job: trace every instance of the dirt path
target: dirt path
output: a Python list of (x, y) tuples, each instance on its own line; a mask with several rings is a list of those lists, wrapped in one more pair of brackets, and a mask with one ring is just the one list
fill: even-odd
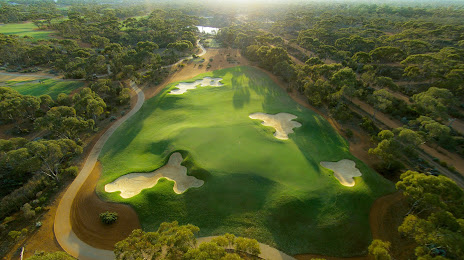
[(75, 197), (89, 176), (97, 161), (100, 152), (103, 146), (116, 129), (124, 122), (139, 110), (144, 101), (144, 93), (133, 83), (131, 83), (131, 87), (136, 91), (138, 97), (136, 105), (133, 109), (109, 128), (96, 143), (93, 147), (80, 173), (69, 187), (65, 193), (59, 204), (55, 218), (54, 229), (57, 240), (61, 247), (70, 254), (82, 260), (89, 259), (114, 259), (113, 251), (104, 250), (95, 248), (81, 241), (76, 235), (72, 229), (71, 221), (72, 205)]
[[(451, 128), (452, 128), (456, 131), (462, 134), (464, 134), (464, 121), (460, 119), (455, 119), (455, 121), (451, 124)], [(389, 92), (395, 97), (399, 99), (404, 101), (406, 104), (410, 105), (412, 104), (409, 99), (409, 97), (401, 93), (396, 91), (392, 91), (388, 89), (386, 90)], [(381, 89), (380, 87), (372, 86), (373, 88), (377, 90)]]
[[(419, 150), (417, 149), (421, 158), (427, 161), (431, 165), (439, 170), (441, 173), (455, 181), (461, 188), (464, 188), (464, 159), (458, 155), (454, 153), (449, 152), (441, 148), (435, 149), (427, 145), (421, 145)], [(390, 118), (386, 115), (380, 111), (376, 113), (376, 119), (374, 123), (383, 128), (388, 128), (390, 129), (400, 127), (403, 125), (398, 121)], [(349, 105), (350, 109), (354, 111), (363, 116), (366, 116), (372, 118), (373, 112), (373, 107), (357, 99), (353, 99), (353, 103), (359, 106)], [(440, 160), (445, 162), (449, 165), (453, 165), (460, 174), (461, 175), (457, 175), (434, 161), (434, 157)]]

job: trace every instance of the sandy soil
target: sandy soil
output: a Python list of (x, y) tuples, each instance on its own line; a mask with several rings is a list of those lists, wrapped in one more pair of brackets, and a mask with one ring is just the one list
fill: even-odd
[(223, 86), (223, 84), (219, 82), (223, 79), (222, 78), (218, 78), (204, 77), (206, 78), (189, 83), (184, 82), (180, 83), (175, 86), (177, 89), (172, 90), (168, 93), (171, 94), (175, 94), (177, 95), (182, 94), (188, 91), (188, 90), (195, 89), (199, 86), (214, 86), (218, 87), (219, 86)]
[[(100, 177), (101, 169), (100, 163), (97, 163), (75, 198), (74, 202), (71, 209), (71, 218), (73, 230), (77, 236), (88, 244), (95, 247), (103, 249), (113, 250), (115, 243), (126, 238), (135, 229), (141, 228), (136, 212), (130, 206), (122, 204), (105, 202), (99, 198), (95, 191), (95, 187), (97, 182)], [(106, 225), (101, 222), (99, 218), (99, 214), (106, 211), (118, 212), (118, 220), (114, 223), (110, 225)]]
[(354, 161), (346, 159), (344, 159), (337, 162), (326, 162), (324, 161), (320, 162), (321, 166), (322, 166), (331, 170), (334, 172), (334, 175), (341, 184), (345, 186), (352, 187), (356, 184), (355, 183), (354, 177), (358, 177), (363, 175), (362, 174), (356, 167), (356, 165)]
[(159, 179), (164, 178), (175, 182), (173, 189), (175, 193), (180, 194), (193, 187), (201, 187), (205, 182), (187, 174), (187, 168), (181, 165), (183, 159), (180, 153), (176, 152), (171, 155), (167, 164), (164, 166), (152, 172), (146, 173), (131, 173), (123, 176), (110, 183), (105, 185), (105, 192), (112, 192), (121, 191), (120, 196), (123, 198), (130, 198), (139, 194), (142, 190), (154, 187), (158, 182)]
[(276, 129), (274, 136), (279, 139), (285, 140), (288, 139), (288, 134), (293, 133), (293, 128), (299, 127), (303, 126), (298, 122), (292, 120), (297, 118), (297, 116), (287, 113), (279, 113), (275, 115), (268, 114), (262, 113), (253, 113), (248, 116), (252, 119), (258, 119), (263, 121), (263, 125), (272, 127)]

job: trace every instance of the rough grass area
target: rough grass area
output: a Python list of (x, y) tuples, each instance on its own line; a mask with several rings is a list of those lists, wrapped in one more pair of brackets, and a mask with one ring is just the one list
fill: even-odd
[(69, 94), (76, 89), (84, 86), (84, 82), (74, 81), (63, 81), (52, 79), (43, 79), (41, 84), (39, 80), (25, 81), (7, 81), (5, 85), (14, 89), (20, 93), (24, 95), (40, 96), (45, 94), (50, 95), (54, 99), (56, 99), (60, 93), (64, 93)]
[[(97, 192), (102, 198), (112, 201), (128, 203), (136, 210), (145, 230), (156, 230), (161, 222), (177, 220), (182, 224), (191, 223), (201, 228), (200, 236), (220, 235), (228, 232), (242, 236), (251, 237), (280, 249), (289, 254), (310, 253), (338, 256), (350, 256), (364, 254), (371, 239), (368, 217), (370, 208), (375, 199), (394, 190), (393, 184), (383, 178), (349, 153), (348, 143), (338, 134), (324, 118), (296, 103), (264, 73), (251, 67), (241, 66), (227, 69), (209, 72), (193, 78), (190, 82), (207, 76), (223, 78), (221, 87), (201, 87), (177, 96), (168, 94), (176, 84), (171, 84), (160, 94), (146, 101), (140, 111), (118, 129), (106, 144), (100, 157), (103, 167), (102, 176), (97, 186)], [(183, 164), (188, 168), (190, 174), (206, 182), (202, 187), (190, 189), (179, 195), (173, 192), (173, 182), (164, 179), (153, 188), (144, 190), (138, 195), (129, 199), (122, 199), (118, 193), (104, 193), (104, 185), (127, 173), (136, 172), (148, 172), (163, 166), (174, 151), (180, 151), (185, 159)], [(280, 140), (273, 137), (274, 128), (263, 126), (260, 120), (251, 120), (248, 115), (256, 112), (272, 114), (283, 112), (295, 115), (302, 126), (294, 129), (288, 140)], [(320, 166), (320, 161), (337, 161), (343, 159), (354, 160), (364, 176), (356, 178), (355, 187), (345, 187), (334, 177), (331, 171)]]
[(213, 38), (209, 38), (205, 40), (205, 46), (209, 48), (220, 48), (221, 46), (219, 42), (218, 42)]
[(49, 36), (54, 32), (50, 31), (38, 30), (37, 26), (35, 25), (31, 22), (27, 22), (25, 23), (16, 23), (4, 24), (0, 24), (0, 33), (2, 33), (8, 35), (14, 34), (19, 36), (21, 37), (25, 36), (29, 36), (33, 38), (35, 40), (44, 40), (52, 38)]

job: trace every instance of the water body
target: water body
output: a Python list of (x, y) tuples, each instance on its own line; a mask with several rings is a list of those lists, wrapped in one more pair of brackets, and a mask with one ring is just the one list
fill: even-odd
[(218, 31), (220, 28), (213, 27), (201, 26), (196, 26), (200, 32), (201, 33), (211, 34), (216, 35)]

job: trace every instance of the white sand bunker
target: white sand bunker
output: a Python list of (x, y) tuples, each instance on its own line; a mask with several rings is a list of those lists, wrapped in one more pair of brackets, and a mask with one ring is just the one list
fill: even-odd
[(182, 82), (175, 86), (175, 87), (179, 89), (170, 90), (169, 94), (177, 94), (177, 95), (185, 93), (187, 90), (194, 89), (198, 86), (223, 86), (223, 84), (219, 82), (223, 79), (221, 78), (215, 78), (205, 77), (205, 78), (189, 83)]
[(344, 159), (337, 162), (319, 162), (322, 166), (331, 170), (334, 171), (334, 176), (338, 179), (341, 184), (345, 186), (352, 187), (356, 184), (353, 177), (357, 177), (362, 176), (362, 174), (356, 167), (356, 165), (354, 161), (346, 159)]
[(121, 191), (120, 197), (125, 198), (130, 198), (137, 195), (144, 189), (150, 188), (155, 186), (160, 178), (165, 178), (175, 182), (173, 189), (175, 193), (180, 194), (192, 187), (201, 187), (205, 182), (187, 174), (187, 168), (181, 165), (183, 159), (180, 153), (176, 152), (171, 155), (167, 164), (164, 166), (150, 173), (133, 173), (125, 175), (108, 184), (105, 185), (105, 191), (110, 192)]
[(258, 119), (263, 121), (263, 125), (272, 127), (276, 129), (274, 136), (279, 139), (288, 139), (288, 134), (293, 133), (293, 128), (299, 127), (303, 126), (298, 122), (292, 120), (297, 118), (297, 116), (287, 113), (279, 113), (275, 115), (268, 114), (262, 113), (253, 113), (248, 116), (252, 119)]

